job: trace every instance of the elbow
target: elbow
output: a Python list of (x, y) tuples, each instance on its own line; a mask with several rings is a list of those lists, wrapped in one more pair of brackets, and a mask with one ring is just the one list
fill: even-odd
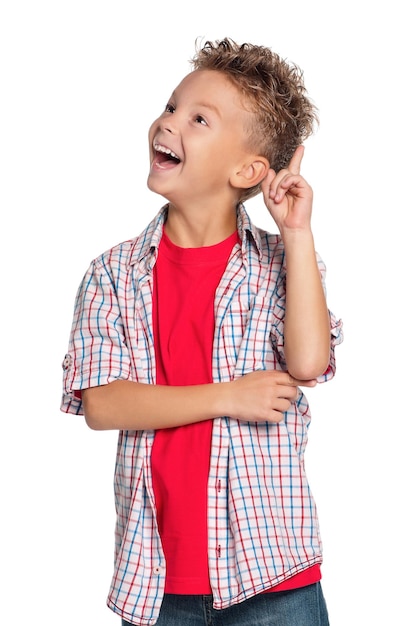
[(84, 391), (82, 394), (84, 417), (86, 423), (89, 428), (95, 431), (109, 430), (108, 420), (107, 420), (101, 404), (97, 398), (95, 393), (91, 393), (92, 389)]
[(106, 430), (109, 428), (107, 427), (106, 427), (104, 422), (92, 414), (85, 412), (84, 415), (85, 421), (87, 425), (91, 430), (98, 431)]
[(329, 354), (318, 357), (307, 359), (306, 358), (301, 361), (292, 364), (288, 361), (288, 370), (291, 376), (298, 380), (314, 380), (316, 379), (326, 372), (329, 365)]
[(108, 428), (105, 424), (105, 422), (97, 416), (88, 412), (84, 412), (84, 418), (87, 425), (91, 430), (98, 431), (108, 430)]

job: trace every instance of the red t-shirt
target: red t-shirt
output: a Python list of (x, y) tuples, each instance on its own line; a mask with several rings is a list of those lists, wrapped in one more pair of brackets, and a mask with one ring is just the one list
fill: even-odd
[[(212, 350), (214, 330), (214, 296), (232, 249), (239, 240), (237, 232), (217, 245), (199, 248), (181, 248), (175, 245), (163, 234), (154, 271), (153, 322), (156, 358), (156, 384), (177, 385), (207, 384), (212, 382)], [(158, 524), (167, 565), (165, 592), (177, 594), (211, 594), (208, 565), (207, 493), (211, 446), (212, 420), (157, 431), (152, 451), (152, 469)], [(276, 587), (272, 591), (294, 588), (313, 583), (321, 578), (319, 565), (311, 568)]]

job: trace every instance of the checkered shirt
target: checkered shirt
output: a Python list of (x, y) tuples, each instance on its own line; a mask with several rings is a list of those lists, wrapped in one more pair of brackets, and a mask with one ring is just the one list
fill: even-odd
[[(209, 572), (215, 608), (222, 609), (251, 597), (322, 561), (321, 543), (316, 508), (305, 473), (304, 455), (310, 418), (309, 405), (301, 391), (280, 423), (248, 423), (224, 416), (214, 419), (208, 489)], [(62, 412), (83, 414), (82, 402), (74, 391), (126, 379), (154, 385), (156, 377), (152, 322), (152, 275), (167, 210), (164, 206), (140, 236), (113, 247), (92, 262), (78, 289), (68, 351), (63, 364), (64, 372)], [(281, 236), (256, 228), (251, 222), (243, 205), (238, 207), (238, 229), (241, 240), (234, 248), (215, 296), (215, 328), (212, 369), (214, 382), (229, 381), (255, 370), (274, 369), (285, 370), (283, 331), (285, 310), (285, 257)], [(151, 470), (151, 454), (154, 430), (119, 432), (114, 482), (116, 510), (114, 573), (107, 601), (110, 608), (132, 624), (151, 625), (156, 623), (164, 591), (165, 561), (157, 526)], [(334, 347), (343, 340), (342, 323), (330, 313), (332, 335), (330, 365), (320, 381), (330, 380), (335, 372)], [(326, 267), (318, 256), (323, 285)]]

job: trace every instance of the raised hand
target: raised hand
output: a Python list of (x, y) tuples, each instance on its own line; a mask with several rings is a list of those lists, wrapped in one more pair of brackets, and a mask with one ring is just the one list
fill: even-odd
[(312, 210), (313, 192), (311, 187), (300, 174), (300, 168), (304, 153), (304, 146), (299, 146), (295, 151), (287, 168), (281, 170), (277, 173), (271, 168), (262, 183), (262, 190), (265, 203), (283, 236), (286, 230), (303, 230), (310, 229), (310, 225)]

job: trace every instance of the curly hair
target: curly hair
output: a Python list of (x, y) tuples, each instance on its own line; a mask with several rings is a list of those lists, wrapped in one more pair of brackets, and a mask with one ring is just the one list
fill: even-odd
[[(304, 142), (315, 130), (315, 125), (319, 124), (317, 109), (307, 96), (303, 80), (303, 73), (298, 66), (283, 59), (269, 48), (247, 43), (240, 45), (229, 38), (213, 42), (208, 40), (197, 51), (191, 62), (194, 70), (215, 70), (221, 72), (239, 89), (246, 101), (249, 109), (254, 115), (254, 123), (249, 134), (249, 141), (269, 162), (271, 166), (276, 172), (287, 166), (296, 148)], [(242, 202), (260, 192), (260, 184), (244, 191)]]

